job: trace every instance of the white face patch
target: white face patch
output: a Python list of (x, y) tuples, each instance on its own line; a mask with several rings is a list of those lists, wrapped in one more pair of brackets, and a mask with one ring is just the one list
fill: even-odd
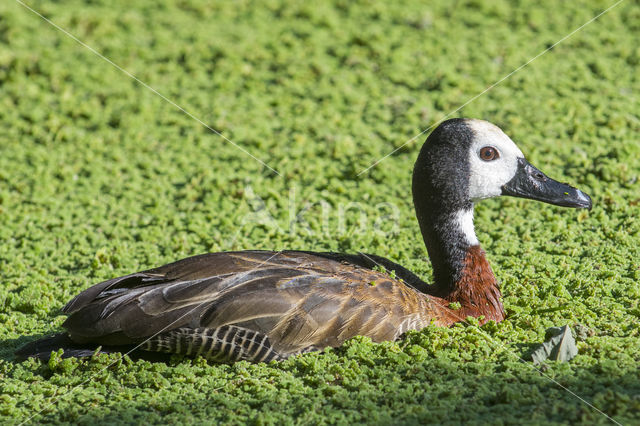
[[(518, 166), (518, 158), (524, 158), (523, 154), (511, 139), (498, 127), (486, 121), (480, 120), (468, 120), (467, 124), (473, 132), (475, 136), (470, 149), (469, 158), (470, 173), (469, 186), (469, 197), (473, 201), (499, 196), (502, 192), (502, 187), (514, 177)], [(499, 158), (489, 161), (481, 160), (480, 153), (482, 148), (487, 146), (494, 147), (498, 152)]]
[(479, 243), (475, 233), (473, 218), (473, 208), (467, 210), (461, 210), (456, 213), (456, 223), (458, 227), (462, 232), (466, 239), (468, 244), (472, 246), (474, 245), (478, 245)]

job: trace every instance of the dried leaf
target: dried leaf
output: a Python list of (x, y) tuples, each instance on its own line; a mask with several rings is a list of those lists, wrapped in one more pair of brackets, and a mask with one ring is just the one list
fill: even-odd
[(551, 327), (546, 332), (546, 340), (532, 351), (530, 356), (534, 364), (539, 364), (545, 360), (568, 361), (577, 355), (578, 351), (574, 338), (569, 327), (565, 325), (562, 327)]

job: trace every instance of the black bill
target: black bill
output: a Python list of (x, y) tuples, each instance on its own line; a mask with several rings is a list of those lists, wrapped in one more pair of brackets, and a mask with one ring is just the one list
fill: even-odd
[(592, 200), (588, 195), (570, 185), (561, 183), (548, 177), (543, 173), (523, 158), (519, 158), (517, 171), (514, 177), (506, 184), (502, 188), (502, 194), (518, 197), (536, 200), (559, 206), (592, 209)]

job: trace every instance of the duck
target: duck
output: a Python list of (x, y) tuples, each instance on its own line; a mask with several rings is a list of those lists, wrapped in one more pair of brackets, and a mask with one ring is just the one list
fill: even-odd
[(428, 136), (419, 153), (412, 174), (412, 189), (415, 212), (433, 270), (433, 280), (430, 285), (401, 265), (379, 255), (285, 250), (281, 251), (251, 250), (202, 254), (151, 269), (115, 278), (93, 285), (70, 300), (61, 311), (68, 316), (63, 324), (65, 331), (27, 344), (16, 353), (20, 356), (47, 359), (54, 350), (63, 349), (63, 357), (87, 357), (97, 352), (122, 352), (129, 351), (200, 356), (212, 362), (234, 362), (242, 360), (257, 362), (281, 361), (295, 355), (341, 346), (345, 341), (356, 336), (366, 336), (374, 342), (395, 341), (410, 330), (419, 330), (430, 325), (448, 327), (471, 316), (477, 318), (480, 324), (505, 320), (499, 285), (476, 235), (474, 225), (474, 205), (481, 200), (501, 196), (521, 197), (564, 207), (592, 209), (592, 199), (580, 190), (550, 178), (528, 162), (519, 147), (498, 127), (484, 120), (457, 118), (444, 121)]

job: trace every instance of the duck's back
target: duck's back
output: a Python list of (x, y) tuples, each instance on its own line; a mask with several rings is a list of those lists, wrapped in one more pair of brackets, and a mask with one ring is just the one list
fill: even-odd
[[(395, 339), (409, 329), (420, 329), (430, 322), (434, 311), (425, 295), (382, 272), (375, 271), (354, 260), (357, 255), (339, 255), (331, 253), (244, 251), (206, 254), (189, 258), (154, 269), (106, 281), (84, 291), (67, 304), (63, 311), (70, 315), (64, 324), (73, 342), (109, 345), (143, 344), (139, 347), (144, 350), (199, 355), (219, 361), (244, 359), (259, 361), (285, 358), (293, 354), (340, 345), (347, 339), (357, 335), (369, 336), (375, 342)], [(402, 268), (404, 281), (417, 279)]]

